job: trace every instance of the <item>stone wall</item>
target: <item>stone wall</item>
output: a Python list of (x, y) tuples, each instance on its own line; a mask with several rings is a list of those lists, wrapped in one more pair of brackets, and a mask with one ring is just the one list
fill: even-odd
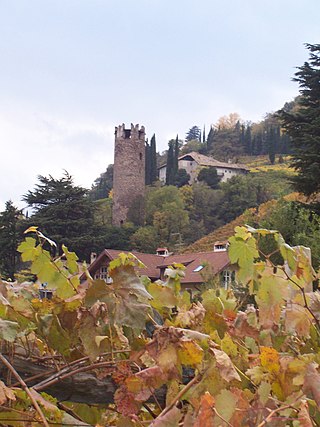
[(112, 222), (114, 226), (120, 226), (128, 220), (128, 215), (130, 208), (134, 209), (137, 204), (140, 210), (139, 216), (142, 224), (143, 220), (143, 210), (140, 202), (144, 200), (145, 190), (145, 130), (144, 126), (135, 125), (131, 124), (131, 129), (126, 129), (124, 124), (115, 128), (114, 172), (113, 173), (113, 199)]

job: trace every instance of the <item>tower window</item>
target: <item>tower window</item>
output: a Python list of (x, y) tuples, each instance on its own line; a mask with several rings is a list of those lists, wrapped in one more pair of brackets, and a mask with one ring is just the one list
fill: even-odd
[(141, 161), (142, 159), (142, 153), (139, 153), (139, 157)]

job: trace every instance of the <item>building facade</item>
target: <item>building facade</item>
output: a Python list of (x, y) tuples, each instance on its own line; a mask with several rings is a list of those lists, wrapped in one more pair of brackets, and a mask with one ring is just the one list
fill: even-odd
[[(178, 162), (178, 168), (186, 170), (186, 171), (190, 176), (189, 185), (197, 181), (197, 177), (201, 169), (207, 167), (212, 167), (216, 168), (218, 176), (220, 177), (221, 182), (225, 182), (233, 176), (240, 175), (248, 173), (248, 169), (243, 165), (239, 164), (227, 163), (221, 162), (211, 157), (200, 154), (196, 152), (192, 152), (179, 157)], [(159, 168), (159, 180), (164, 184), (166, 180), (166, 169), (167, 165), (164, 165)]]

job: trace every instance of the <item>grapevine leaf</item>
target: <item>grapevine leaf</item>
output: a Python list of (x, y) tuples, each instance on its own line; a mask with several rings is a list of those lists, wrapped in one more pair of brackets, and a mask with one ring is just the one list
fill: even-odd
[(271, 386), (268, 382), (264, 381), (262, 381), (258, 389), (258, 392), (260, 400), (263, 405), (267, 405), (266, 404), (270, 396)]
[(228, 252), (231, 263), (238, 263), (240, 269), (238, 273), (239, 278), (244, 280), (245, 279), (253, 274), (254, 260), (259, 257), (259, 253), (257, 247), (256, 240), (252, 237), (251, 233), (246, 234), (245, 238), (241, 237), (243, 233), (237, 236), (237, 234), (229, 239), (230, 244)]
[(221, 349), (230, 357), (236, 357), (238, 354), (238, 348), (236, 344), (233, 341), (229, 334), (225, 334), (224, 338), (221, 341)]
[(134, 266), (136, 262), (136, 258), (130, 255), (120, 254), (119, 260), (114, 260), (109, 268), (109, 273), (113, 280), (112, 284), (108, 285), (102, 281), (94, 281), (86, 296), (85, 301), (86, 306), (90, 306), (93, 301), (99, 300), (106, 303), (111, 321), (116, 324), (142, 330), (145, 326), (146, 316), (151, 307), (149, 302), (152, 298), (145, 288), (145, 286), (135, 273)]
[(278, 352), (273, 348), (269, 347), (263, 347), (263, 345), (260, 349), (261, 352), (260, 355), (261, 366), (271, 373), (277, 373), (280, 371), (279, 356)]
[(78, 263), (77, 265), (78, 256), (73, 252), (69, 252), (68, 248), (64, 245), (62, 245), (62, 249), (66, 258), (67, 262), (66, 264), (68, 269), (71, 274), (76, 274), (78, 271)]
[(299, 421), (301, 427), (313, 427), (314, 425), (310, 417), (309, 412), (309, 407), (307, 401), (303, 400), (302, 400), (300, 405), (298, 417)]
[(308, 313), (305, 307), (293, 303), (285, 309), (285, 327), (287, 332), (291, 333), (295, 333), (299, 336), (308, 338), (310, 335), (310, 329), (311, 321)]
[(283, 298), (280, 285), (279, 280), (273, 273), (269, 275), (263, 275), (260, 282), (258, 291), (256, 297), (256, 301), (259, 307), (259, 317), (260, 323), (264, 328), (269, 329), (273, 326), (272, 325), (279, 322), (283, 303)]
[(9, 388), (1, 381), (0, 382), (0, 405), (2, 405), (6, 404), (8, 400), (15, 401), (16, 399), (16, 398), (13, 391)]
[(201, 396), (201, 397), (199, 410), (194, 425), (194, 427), (214, 427), (215, 425), (214, 421), (215, 415), (213, 409), (215, 406), (215, 400), (213, 396), (207, 391)]
[(95, 339), (96, 336), (100, 335), (96, 327), (94, 319), (89, 313), (83, 313), (79, 326), (78, 331), (80, 339), (83, 345), (87, 355), (89, 356), (91, 360), (95, 360), (96, 357), (100, 354), (100, 350)]
[(23, 262), (32, 261), (35, 259), (36, 253), (35, 249), (36, 247), (36, 242), (35, 238), (27, 237), (24, 242), (22, 242), (18, 247), (17, 249), (21, 254)]
[(219, 415), (220, 415), (227, 421), (229, 421), (233, 415), (235, 411), (236, 407), (237, 399), (231, 391), (224, 389), (215, 397), (216, 404), (215, 405), (217, 411)]
[(18, 323), (7, 320), (4, 320), (0, 318), (0, 338), (12, 343), (13, 342), (14, 342), (18, 332), (19, 327)]
[(203, 355), (203, 351), (201, 347), (196, 343), (192, 341), (182, 341), (179, 346), (178, 351), (178, 356), (181, 364), (185, 365), (194, 366), (198, 365), (202, 361)]
[(311, 363), (307, 366), (306, 370), (303, 388), (304, 392), (308, 393), (309, 392), (312, 396), (316, 403), (318, 407), (319, 410), (320, 408), (320, 375), (317, 370), (316, 367), (317, 366), (315, 363)]
[(174, 293), (172, 289), (167, 286), (163, 284), (157, 283), (149, 283), (148, 290), (153, 298), (151, 302), (152, 307), (156, 309), (161, 312), (163, 307), (172, 308), (177, 305), (177, 297)]
[(225, 381), (229, 382), (233, 380), (236, 380), (241, 381), (240, 377), (228, 355), (223, 351), (216, 349), (212, 349), (212, 351), (215, 357), (216, 361), (217, 367), (221, 376)]
[(174, 407), (164, 414), (164, 415), (160, 416), (150, 424), (150, 427), (177, 427), (179, 426), (179, 422), (182, 416), (181, 412), (175, 405)]
[(141, 407), (141, 403), (136, 401), (134, 398), (134, 394), (128, 391), (127, 387), (125, 385), (121, 385), (116, 391), (114, 395), (114, 401), (117, 407), (117, 409), (122, 415), (127, 416), (133, 415), (138, 413)]
[(38, 229), (38, 226), (30, 226), (29, 228), (24, 231), (24, 234), (30, 233), (31, 232), (36, 233)]

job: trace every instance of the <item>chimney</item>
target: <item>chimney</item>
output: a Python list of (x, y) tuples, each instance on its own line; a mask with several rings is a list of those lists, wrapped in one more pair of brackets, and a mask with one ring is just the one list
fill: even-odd
[(91, 264), (95, 261), (97, 257), (97, 253), (93, 252), (91, 252), (90, 257), (90, 264)]

